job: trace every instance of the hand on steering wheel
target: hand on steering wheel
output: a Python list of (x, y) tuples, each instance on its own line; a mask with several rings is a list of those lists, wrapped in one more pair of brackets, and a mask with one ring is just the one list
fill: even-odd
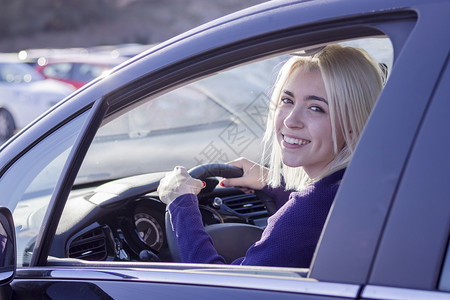
[(159, 194), (160, 200), (167, 205), (168, 205), (178, 197), (184, 194), (193, 194), (197, 195), (201, 190), (201, 189), (205, 187), (205, 183), (200, 180), (192, 178), (184, 167), (176, 166), (174, 170), (166, 174), (166, 176), (161, 180), (157, 190)]
[(243, 170), (243, 174), (242, 177), (232, 178), (226, 178), (220, 182), (220, 186), (229, 187), (234, 186), (246, 192), (252, 192), (255, 190), (261, 190), (266, 184), (268, 169), (263, 167), (256, 163), (245, 158), (240, 158), (235, 160), (228, 163), (229, 165), (234, 166)]
[[(184, 188), (187, 187), (191, 188), (190, 184), (191, 180), (196, 180), (195, 187), (195, 191), (199, 191), (201, 180), (206, 180), (211, 177), (224, 177), (230, 184), (230, 180), (234, 178), (231, 182), (230, 186), (235, 184), (241, 186), (248, 186), (256, 189), (262, 187), (266, 184), (261, 182), (261, 173), (266, 174), (265, 169), (261, 169), (257, 164), (245, 159), (239, 159), (228, 164), (219, 164), (221, 163), (201, 165), (189, 170), (188, 176), (184, 168), (176, 170), (177, 168), (162, 180), (158, 189), (160, 196), (165, 193), (166, 189), (171, 186), (171, 182), (176, 182), (177, 174), (183, 178), (180, 187)], [(223, 239), (219, 232), (225, 233), (232, 229), (237, 229), (232, 232), (245, 232), (249, 234), (241, 234), (237, 236), (244, 238), (236, 244), (237, 248), (233, 246), (234, 251), (243, 249), (238, 256), (229, 254), (229, 244), (225, 243), (227, 247), (224, 247), (227, 251), (218, 250), (219, 254), (225, 257), (233, 257), (230, 262), (236, 258), (242, 256), (251, 244), (252, 244), (260, 238), (262, 229), (253, 225), (236, 223), (238, 224), (223, 223), (221, 224), (213, 224), (216, 226), (209, 226), (210, 230), (214, 227), (215, 235), (212, 231), (208, 231), (214, 241), (214, 236), (218, 237), (215, 241), (217, 247)], [(173, 261), (180, 262), (180, 252), (178, 247), (177, 240), (171, 220), (170, 214), (167, 209), (165, 217), (165, 224), (166, 236), (169, 249)], [(180, 189), (168, 189), (172, 191), (167, 194), (174, 195), (180, 193)], [(161, 198), (163, 202), (167, 201)], [(251, 235), (251, 239), (247, 238)]]
[[(171, 172), (166, 175), (166, 177), (161, 180), (158, 189), (161, 201), (169, 205), (175, 198), (184, 193), (198, 193), (204, 187), (202, 180), (215, 176), (229, 178), (243, 176), (243, 170), (227, 164), (217, 164), (207, 164), (198, 166), (189, 170), (189, 174), (184, 167), (177, 167)], [(165, 216), (165, 225), (167, 242), (173, 261), (181, 261), (177, 242), (170, 218), (170, 214), (167, 208)]]

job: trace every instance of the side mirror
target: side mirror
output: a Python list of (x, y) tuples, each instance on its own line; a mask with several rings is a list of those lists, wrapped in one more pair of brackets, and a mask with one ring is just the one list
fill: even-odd
[(0, 207), (0, 287), (10, 283), (15, 276), (16, 268), (16, 246), (15, 229), (13, 220), (12, 215), (9, 209), (5, 207)]

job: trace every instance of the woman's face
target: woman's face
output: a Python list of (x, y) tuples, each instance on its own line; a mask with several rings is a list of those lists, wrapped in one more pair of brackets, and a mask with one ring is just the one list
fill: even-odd
[[(329, 164), (335, 157), (332, 136), (332, 130), (329, 107), (325, 87), (321, 74), (319, 70), (311, 71), (304, 71), (298, 68), (296, 68), (288, 79), (282, 91), (276, 111), (275, 120), (277, 139), (282, 151), (282, 159), (284, 164), (290, 167), (298, 167), (302, 166), (310, 178), (314, 178), (322, 174), (327, 170)], [(338, 149), (342, 149), (344, 144), (341, 129), (337, 127), (337, 137)]]

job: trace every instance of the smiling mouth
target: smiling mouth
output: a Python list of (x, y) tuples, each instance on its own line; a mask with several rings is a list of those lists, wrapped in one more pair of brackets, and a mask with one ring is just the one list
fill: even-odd
[(305, 145), (310, 143), (312, 141), (307, 140), (299, 139), (288, 137), (283, 135), (283, 139), (286, 143), (294, 145)]

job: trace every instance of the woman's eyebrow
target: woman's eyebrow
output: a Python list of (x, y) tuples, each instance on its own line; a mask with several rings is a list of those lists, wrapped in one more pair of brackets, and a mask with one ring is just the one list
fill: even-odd
[(328, 106), (328, 101), (325, 99), (321, 97), (313, 95), (308, 95), (310, 96), (305, 97), (305, 100), (315, 100), (323, 102), (327, 104)]
[(291, 92), (287, 90), (283, 90), (283, 94), (284, 93), (289, 96), (295, 98), (294, 94)]
[[(323, 102), (328, 105), (328, 101), (325, 99), (319, 96), (311, 95), (309, 95), (305, 97), (305, 100), (315, 100)], [(293, 98), (295, 98), (295, 97), (294, 93), (288, 90), (283, 90), (283, 93)]]

